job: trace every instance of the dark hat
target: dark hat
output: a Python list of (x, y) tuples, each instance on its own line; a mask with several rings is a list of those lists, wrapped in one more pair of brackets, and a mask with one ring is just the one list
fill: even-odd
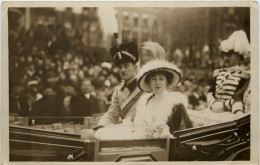
[(43, 83), (40, 89), (41, 92), (45, 91), (45, 90), (50, 88), (51, 89), (55, 91), (57, 87), (56, 86), (49, 83), (45, 83), (44, 85)]
[(114, 60), (116, 65), (117, 65), (128, 62), (136, 63), (138, 60), (138, 47), (136, 42), (127, 42), (129, 43), (124, 43), (114, 47), (110, 48), (110, 53), (112, 56)]
[(55, 72), (53, 71), (48, 71), (45, 75), (46, 80), (47, 79), (49, 78), (56, 77), (57, 76)]

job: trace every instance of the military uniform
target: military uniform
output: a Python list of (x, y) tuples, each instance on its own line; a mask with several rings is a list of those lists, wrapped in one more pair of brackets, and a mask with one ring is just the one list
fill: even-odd
[(242, 68), (238, 66), (234, 66), (229, 68), (218, 69), (213, 72), (213, 83), (209, 91), (207, 98), (209, 107), (216, 101), (222, 101), (224, 105), (225, 110), (230, 111), (233, 113), (238, 110), (242, 110), (244, 109), (243, 102), (243, 93), (244, 95), (243, 89), (245, 89), (245, 86), (248, 86), (248, 82), (250, 77), (250, 74), (242, 69)]
[[(112, 103), (108, 110), (101, 118), (98, 123), (98, 125), (95, 129), (99, 128), (101, 126), (105, 126), (111, 124), (115, 124), (119, 123), (122, 119), (128, 118), (132, 119), (134, 117), (135, 113), (135, 109), (137, 100), (138, 100), (142, 93), (140, 89), (138, 88), (137, 83), (137, 81), (135, 75), (132, 79), (128, 80), (129, 83), (127, 84), (124, 82), (118, 85), (115, 89), (112, 96)], [(129, 42), (129, 43), (118, 45), (120, 46), (113, 47), (110, 49), (110, 53), (114, 59), (116, 65), (123, 64), (121, 63), (129, 62), (136, 63), (138, 60), (138, 53), (137, 44), (134, 42)]]
[(221, 50), (224, 55), (224, 59), (226, 58), (226, 62), (230, 64), (229, 67), (220, 69), (214, 70), (213, 75), (213, 83), (211, 87), (207, 96), (208, 107), (214, 111), (219, 111), (219, 109), (224, 108), (221, 110), (230, 111), (235, 114), (238, 111), (244, 111), (244, 105), (243, 101), (245, 92), (249, 85), (250, 73), (241, 66), (239, 64), (241, 57), (245, 57), (250, 55), (250, 45), (246, 35), (243, 30), (233, 32), (229, 38), (221, 42), (220, 47)]
[[(112, 96), (112, 103), (107, 112), (103, 115), (98, 124), (99, 125), (104, 125), (115, 124), (119, 123), (121, 119), (127, 118), (131, 118), (131, 120), (134, 116), (136, 111), (136, 101), (135, 100), (139, 98), (142, 92), (140, 90), (137, 86), (136, 78), (135, 77), (129, 85), (125, 85), (125, 83), (122, 83), (120, 84), (116, 87)], [(127, 109), (125, 109), (130, 102), (131, 105), (131, 101), (134, 101), (133, 105)]]

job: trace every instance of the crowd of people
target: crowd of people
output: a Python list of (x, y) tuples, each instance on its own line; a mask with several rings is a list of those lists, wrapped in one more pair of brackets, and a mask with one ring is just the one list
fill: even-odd
[[(109, 62), (103, 62), (104, 59), (99, 59), (88, 51), (86, 43), (81, 36), (77, 36), (77, 34), (71, 35), (71, 32), (64, 28), (55, 28), (38, 26), (40, 27), (26, 31), (23, 29), (14, 29), (9, 31), (9, 73), (10, 95), (10, 113), (17, 113), (21, 116), (85, 116), (89, 116), (96, 113), (103, 113), (111, 103), (111, 97), (114, 87), (121, 81), (116, 67)], [(80, 100), (82, 94), (89, 96), (90, 107), (88, 107), (89, 103), (86, 104)], [(88, 109), (79, 112), (79, 107)]]

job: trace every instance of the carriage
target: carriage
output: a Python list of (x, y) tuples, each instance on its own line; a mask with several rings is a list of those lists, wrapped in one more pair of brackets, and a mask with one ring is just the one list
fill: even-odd
[[(216, 161), (239, 160), (250, 160), (250, 113), (238, 119), (222, 122), (218, 122), (200, 126), (198, 122), (196, 127), (174, 132), (174, 138), (153, 138), (129, 140), (130, 139), (120, 140), (109, 140), (91, 141), (82, 139), (79, 133), (81, 129), (90, 128), (96, 123), (100, 115), (89, 117), (48, 118), (47, 120), (43, 118), (33, 118), (33, 120), (40, 121), (39, 124), (31, 124), (32, 118), (19, 118), (20, 125), (17, 124), (17, 117), (15, 117), (9, 126), (9, 145), (10, 149), (9, 156), (10, 161), (79, 161), (94, 162), (107, 161), (111, 162), (150, 161)], [(193, 110), (190, 114), (195, 120), (195, 116)]]

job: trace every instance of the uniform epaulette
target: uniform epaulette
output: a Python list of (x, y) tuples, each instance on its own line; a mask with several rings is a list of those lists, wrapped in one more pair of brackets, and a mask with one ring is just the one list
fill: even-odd
[(248, 79), (250, 78), (250, 71), (246, 70), (243, 68), (239, 66), (239, 68), (231, 70), (234, 71), (236, 71), (239, 75), (241, 78)]
[(246, 71), (243, 71), (242, 69), (241, 78), (248, 79), (250, 78), (250, 72)]
[(221, 69), (217, 69), (213, 71), (213, 77), (214, 77), (218, 76), (221, 71)]

